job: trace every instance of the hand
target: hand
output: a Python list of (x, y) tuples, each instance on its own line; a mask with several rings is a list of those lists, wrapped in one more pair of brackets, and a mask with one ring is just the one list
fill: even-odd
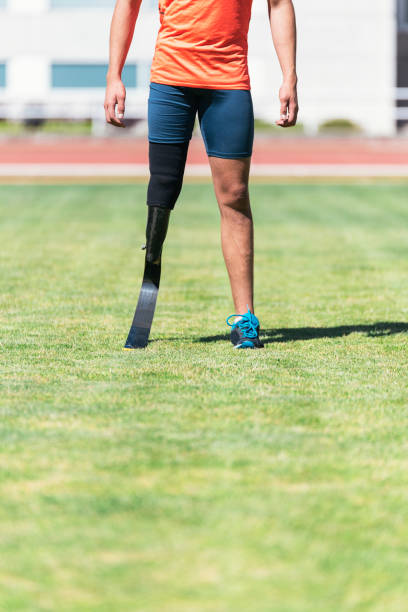
[(125, 128), (123, 121), (125, 110), (126, 89), (120, 78), (110, 79), (108, 78), (106, 90), (105, 102), (104, 105), (106, 118), (106, 122), (117, 127)]
[(280, 119), (276, 121), (276, 125), (285, 128), (296, 125), (297, 118), (299, 107), (298, 108), (297, 89), (296, 81), (284, 81), (279, 93), (280, 104)]

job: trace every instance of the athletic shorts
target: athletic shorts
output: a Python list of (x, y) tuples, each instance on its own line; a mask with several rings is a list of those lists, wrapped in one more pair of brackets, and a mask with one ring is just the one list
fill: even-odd
[(254, 118), (251, 94), (249, 90), (206, 89), (160, 84), (151, 82), (150, 87), (150, 92), (148, 104), (148, 117), (149, 141), (155, 143), (178, 143), (190, 141), (197, 113), (207, 154), (211, 156), (232, 159), (250, 157), (252, 153), (254, 130)]

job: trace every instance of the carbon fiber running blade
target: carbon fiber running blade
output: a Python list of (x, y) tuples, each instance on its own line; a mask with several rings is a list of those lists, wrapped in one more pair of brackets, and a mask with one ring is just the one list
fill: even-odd
[(147, 346), (154, 315), (159, 288), (161, 268), (161, 264), (150, 264), (146, 263), (141, 290), (133, 320), (124, 348), (127, 349), (141, 349)]

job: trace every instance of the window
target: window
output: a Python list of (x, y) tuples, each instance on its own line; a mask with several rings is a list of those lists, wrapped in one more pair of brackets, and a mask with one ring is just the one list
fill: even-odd
[(408, 0), (399, 0), (398, 5), (398, 12), (399, 24), (400, 28), (404, 29), (408, 29)]
[[(106, 76), (108, 64), (76, 64), (54, 63), (51, 68), (51, 80), (53, 88), (104, 88), (106, 85)], [(129, 64), (124, 67), (122, 75), (123, 81), (126, 87), (131, 88), (136, 88), (138, 77), (136, 64)]]
[(2, 63), (0, 63), (0, 88), (2, 88), (6, 87), (6, 64)]
[(116, 0), (50, 0), (50, 4), (51, 8), (113, 8)]

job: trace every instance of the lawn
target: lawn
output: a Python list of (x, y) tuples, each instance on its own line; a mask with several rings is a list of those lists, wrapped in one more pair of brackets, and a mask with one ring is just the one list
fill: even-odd
[(253, 185), (252, 196), (256, 228), (256, 310), (264, 329), (265, 351), (234, 351), (229, 343), (224, 318), (233, 311), (219, 244), (218, 213), (210, 185), (188, 184), (174, 213), (165, 248), (162, 282), (150, 343), (146, 351), (122, 351), (140, 288), (144, 254), (145, 192), (144, 185), (0, 186), (1, 323), (0, 520), (0, 609), (5, 611), (78, 612), (405, 612), (408, 604), (407, 564), (408, 560), (408, 185)]

